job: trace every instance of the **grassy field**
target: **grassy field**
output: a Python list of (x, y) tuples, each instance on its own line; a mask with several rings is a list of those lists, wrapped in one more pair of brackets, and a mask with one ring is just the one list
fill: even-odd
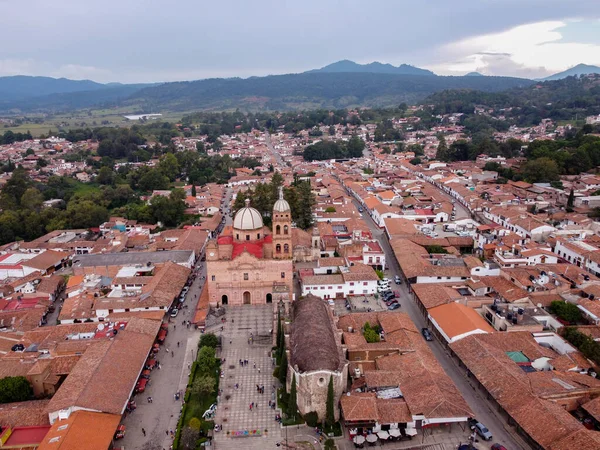
[[(85, 111), (79, 111), (68, 113), (44, 116), (38, 115), (32, 115), (26, 116), (26, 121), (22, 124), (15, 126), (6, 125), (0, 126), (0, 134), (10, 130), (14, 132), (25, 132), (29, 130), (34, 137), (38, 137), (41, 135), (47, 135), (50, 129), (55, 133), (60, 130), (66, 131), (79, 128), (109, 126), (129, 127), (140, 122), (124, 119), (124, 115), (132, 114), (131, 110), (127, 110), (123, 108), (117, 109), (104, 109)], [(179, 122), (184, 115), (189, 114), (189, 112), (162, 112), (162, 117), (156, 120), (174, 122)]]

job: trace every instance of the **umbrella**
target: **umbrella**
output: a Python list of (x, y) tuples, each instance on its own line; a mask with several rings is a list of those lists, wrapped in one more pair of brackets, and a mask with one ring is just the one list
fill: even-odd
[(354, 437), (353, 442), (356, 444), (360, 445), (364, 443), (365, 441), (365, 437), (361, 435), (358, 435)]
[(376, 442), (377, 440), (377, 436), (374, 434), (368, 434), (366, 438), (367, 442), (372, 443)]
[(414, 428), (407, 428), (406, 430), (406, 434), (409, 436), (415, 436), (417, 434), (417, 430)]
[(399, 437), (401, 434), (399, 429), (395, 428), (389, 430), (389, 435), (393, 437)]
[(389, 434), (387, 431), (383, 430), (378, 432), (377, 435), (380, 439), (384, 440), (388, 439), (390, 435)]

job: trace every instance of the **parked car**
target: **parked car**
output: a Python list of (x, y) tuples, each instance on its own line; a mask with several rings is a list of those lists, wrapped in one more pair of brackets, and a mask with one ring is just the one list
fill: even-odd
[(392, 305), (392, 304), (399, 303), (396, 299), (391, 299), (385, 302), (388, 307)]
[(383, 294), (384, 292), (389, 291), (389, 285), (378, 285), (377, 290), (377, 291), (379, 294)]
[(177, 317), (179, 310), (176, 308), (174, 308), (171, 312), (170, 316), (173, 318)]
[(395, 298), (395, 294), (390, 290), (389, 290), (382, 293), (382, 296), (385, 300), (386, 301), (392, 298)]
[(401, 277), (397, 275), (394, 277), (394, 281), (396, 285), (400, 285), (402, 282), (401, 278), (399, 278)]
[(422, 334), (426, 341), (432, 341), (433, 339), (432, 335), (429, 329), (427, 328), (422, 328)]
[(388, 308), (388, 310), (395, 310), (400, 308), (400, 304), (396, 302), (397, 303), (392, 303)]
[(496, 443), (492, 445), (491, 450), (508, 450), (504, 446), (498, 443)]
[(335, 303), (333, 299), (328, 299), (328, 304), (331, 306), (335, 306)]
[(360, 212), (361, 214), (364, 210), (362, 207), (358, 207), (359, 214)]
[(488, 441), (492, 440), (492, 434), (483, 423), (477, 422), (475, 425), (476, 432), (485, 440), (489, 440)]

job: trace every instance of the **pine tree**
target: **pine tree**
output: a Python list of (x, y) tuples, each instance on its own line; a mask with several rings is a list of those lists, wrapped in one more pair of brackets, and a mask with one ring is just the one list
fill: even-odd
[(436, 155), (436, 159), (440, 161), (446, 161), (448, 158), (448, 149), (446, 141), (443, 135), (439, 135), (439, 143), (437, 149)]
[(277, 325), (276, 346), (276, 357), (277, 361), (279, 361), (281, 357), (281, 338), (282, 334), (281, 323), (280, 311), (278, 309), (277, 318)]
[(574, 191), (575, 190), (571, 189), (567, 202), (567, 206), (568, 208), (572, 208), (574, 205)]
[(196, 197), (197, 194), (195, 184), (192, 184), (191, 192), (191, 196), (194, 197)]
[(296, 379), (294, 374), (293, 376), (288, 403), (288, 417), (295, 419), (297, 415), (297, 396)]
[(333, 378), (334, 377), (330, 376), (327, 395), (326, 406), (326, 422), (329, 427), (333, 426), (335, 422), (334, 405), (334, 393)]
[(288, 365), (287, 358), (287, 354), (285, 350), (285, 338), (286, 337), (282, 336), (282, 349), (281, 360), (279, 370), (279, 380), (284, 387), (286, 386), (287, 374)]

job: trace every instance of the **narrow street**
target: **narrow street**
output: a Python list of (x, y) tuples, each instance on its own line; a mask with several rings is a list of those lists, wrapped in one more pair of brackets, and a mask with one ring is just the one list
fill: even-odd
[(266, 130), (265, 133), (265, 142), (268, 148), (276, 160), (277, 162), (276, 168), (279, 167), (284, 167), (286, 164), (283, 159), (281, 155), (274, 147), (271, 141), (270, 135)]
[[(494, 436), (492, 443), (500, 443), (510, 450), (530, 450), (529, 446), (522, 442), (513, 430), (490, 406), (489, 402), (482, 397), (482, 393), (474, 388), (466, 376), (466, 372), (458, 367), (457, 363), (452, 359), (448, 352), (436, 338), (430, 344), (431, 350), (446, 372), (456, 385), (474, 413), (476, 418), (487, 426)], [(373, 235), (380, 243), (385, 253), (387, 265), (386, 276), (391, 279), (396, 275), (401, 275), (400, 270), (386, 235), (373, 221), (367, 212), (363, 216)], [(415, 325), (419, 330), (427, 326), (426, 320), (412, 300), (405, 281), (400, 285), (393, 288), (400, 291), (400, 310), (408, 314)], [(358, 202), (353, 198), (354, 204), (358, 207)]]

